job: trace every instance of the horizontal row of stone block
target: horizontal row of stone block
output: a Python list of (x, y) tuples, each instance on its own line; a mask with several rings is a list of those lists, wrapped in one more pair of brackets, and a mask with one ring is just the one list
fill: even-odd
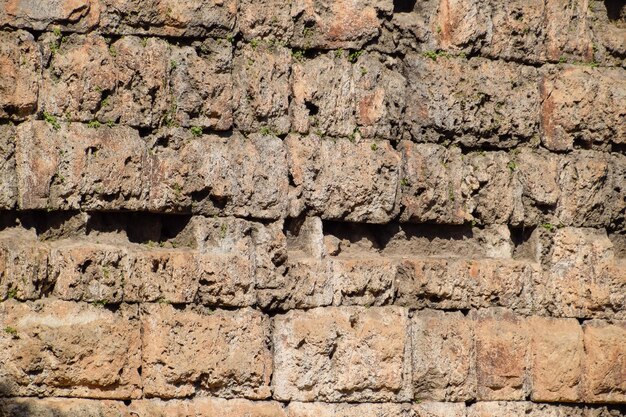
[(318, 215), (324, 219), (376, 223), (385, 223), (397, 218), (404, 222), (461, 224), (466, 223), (529, 225), (543, 224), (601, 227), (612, 227), (623, 222), (626, 204), (626, 155), (579, 150), (563, 156), (526, 147), (509, 154), (503, 151), (463, 153), (459, 148), (402, 141), (395, 150), (389, 142), (364, 139), (356, 141), (290, 134), (284, 141), (269, 134), (242, 135), (235, 133), (228, 137), (209, 135), (196, 136), (187, 129), (174, 128), (143, 139), (136, 130), (122, 126), (93, 128), (83, 124), (63, 124), (58, 130), (45, 121), (31, 121), (16, 126), (0, 125), (0, 208), (26, 210), (118, 210), (180, 212), (268, 219), (276, 219), (303, 214)]
[[(422, 252), (417, 237), (407, 237), (402, 229), (386, 248), (361, 248), (330, 234), (323, 235), (319, 228), (295, 238), (285, 231), (282, 222), (267, 224), (236, 219), (193, 217), (185, 229), (170, 241), (131, 243), (119, 236), (112, 238), (106, 233), (85, 235), (55, 240), (38, 240), (34, 233), (16, 227), (0, 232), (0, 299), (36, 300), (50, 295), (64, 300), (110, 304), (150, 302), (203, 305), (213, 307), (258, 307), (266, 311), (280, 311), (328, 306), (371, 306), (398, 305), (417, 309), (428, 308), (466, 310), (474, 308), (505, 307), (524, 315), (589, 318), (626, 319), (626, 261), (616, 256), (612, 243), (603, 230), (564, 228), (551, 232), (541, 229), (527, 243), (527, 255), (515, 258), (507, 229), (473, 229), (473, 237), (460, 240), (422, 239), (428, 242), (430, 252)], [(497, 250), (489, 248), (489, 241), (497, 241)]]
[(131, 0), (47, 0), (35, 3), (17, 0), (3, 0), (0, 4), (0, 25), (39, 31), (57, 29), (82, 32), (94, 30), (110, 35), (154, 35), (174, 37), (234, 36), (240, 32), (245, 39), (276, 39), (300, 48), (345, 48), (357, 49), (374, 42), (376, 47), (391, 51), (412, 48), (448, 49), (527, 62), (556, 62), (562, 59), (617, 64), (624, 63), (626, 30), (620, 23), (619, 9), (607, 2), (578, 0), (564, 5), (558, 0), (538, 1), (464, 0), (460, 1), (430, 0), (418, 3), (387, 0), (293, 1), (271, 0), (258, 1), (246, 0), (206, 1), (196, 0), (153, 0), (140, 4)]
[(272, 399), (283, 401), (365, 402), (458, 401), (518, 401), (527, 398), (540, 402), (625, 403), (626, 322), (591, 320), (581, 324), (575, 319), (518, 316), (502, 308), (472, 310), (467, 314), (430, 310), (414, 311), (399, 307), (331, 307), (291, 311), (271, 317), (249, 308), (230, 311), (193, 307), (181, 308), (162, 303), (123, 305), (113, 311), (89, 304), (48, 299), (24, 304), (11, 299), (0, 303), (0, 355), (3, 365), (0, 371), (5, 396), (56, 396), (113, 399), (135, 399), (144, 397), (177, 398), (206, 394), (227, 398)]
[(60, 37), (48, 32), (36, 41), (28, 32), (0, 32), (3, 77), (0, 101), (0, 117), (21, 121), (32, 114), (44, 114), (55, 123), (66, 121), (117, 123), (141, 128), (175, 125), (224, 131), (234, 128), (243, 132), (315, 133), (337, 137), (354, 136), (397, 140), (403, 138), (421, 142), (442, 142), (449, 139), (468, 147), (510, 148), (522, 143), (542, 144), (549, 149), (563, 151), (580, 145), (604, 148), (625, 145), (626, 135), (623, 99), (626, 94), (626, 71), (622, 68), (593, 68), (569, 65), (537, 68), (481, 58), (468, 59), (449, 56), (429, 58), (417, 53), (409, 54), (401, 61), (376, 52), (369, 52), (352, 59), (347, 52), (327, 52), (303, 60), (293, 56), (289, 48), (269, 43), (245, 44), (235, 52), (229, 42), (211, 39), (184, 46), (173, 45), (162, 39), (127, 36), (113, 41), (96, 34)]
[(230, 417), (503, 417), (526, 417), (530, 415), (534, 417), (624, 417), (626, 413), (616, 407), (606, 406), (585, 406), (540, 404), (528, 402), (480, 402), (467, 406), (463, 403), (426, 402), (401, 404), (390, 403), (376, 404), (344, 404), (291, 402), (285, 406), (281, 403), (269, 401), (253, 401), (242, 399), (226, 399), (206, 397), (187, 400), (134, 400), (127, 405), (119, 401), (58, 398), (43, 399), (23, 398), (0, 400), (0, 413), (14, 417), (71, 417), (79, 415), (85, 417), (142, 417), (165, 416)]

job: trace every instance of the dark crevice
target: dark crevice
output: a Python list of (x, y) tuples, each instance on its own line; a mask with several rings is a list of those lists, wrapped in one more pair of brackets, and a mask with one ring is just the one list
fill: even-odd
[(626, 0), (603, 0), (607, 11), (607, 16), (609, 20), (613, 22), (622, 21), (626, 21)]
[(413, 11), (417, 2), (417, 0), (394, 0), (393, 3), (394, 8), (393, 11), (395, 13), (409, 13)]

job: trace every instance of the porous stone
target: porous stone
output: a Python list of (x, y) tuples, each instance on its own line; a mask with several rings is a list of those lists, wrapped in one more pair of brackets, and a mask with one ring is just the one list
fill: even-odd
[(261, 39), (266, 39), (272, 41), (288, 41), (293, 36), (293, 22), (291, 14), (291, 8), (281, 0), (238, 0), (239, 10), (237, 16), (237, 27), (241, 32), (245, 40), (249, 41)]
[(459, 312), (449, 313), (433, 310), (423, 310), (415, 313), (411, 321), (412, 353), (414, 398), (421, 400), (450, 401), (467, 401), (475, 398), (476, 392), (476, 376), (475, 371), (472, 322)]
[(0, 416), (5, 417), (68, 417), (72, 416), (97, 417), (132, 417), (125, 405), (120, 401), (59, 398), (12, 398), (10, 399), (0, 399)]
[[(397, 213), (396, 195), (400, 180), (400, 157), (388, 142), (365, 140), (355, 143), (347, 139), (332, 140), (319, 138), (315, 135), (301, 136), (293, 134), (288, 136), (286, 140), (289, 167), (293, 185), (290, 190), (290, 214), (296, 216), (303, 212), (320, 215), (324, 219), (330, 219), (378, 223), (385, 223), (392, 219)], [(338, 165), (333, 162), (337, 158), (341, 158), (345, 163)]]
[(406, 310), (396, 307), (386, 307), (365, 309), (353, 307), (334, 308), (330, 307), (301, 311), (295, 310), (275, 317), (273, 337), (275, 364), (273, 379), (274, 398), (287, 401), (371, 402), (407, 400), (404, 376), (408, 318)]
[(280, 403), (267, 401), (251, 401), (243, 399), (229, 399), (205, 397), (198, 397), (188, 400), (179, 400), (163, 401), (158, 399), (133, 401), (128, 409), (132, 415), (143, 417), (154, 416), (191, 416), (214, 417), (286, 417), (286, 413)]
[(181, 312), (167, 304), (149, 304), (142, 307), (142, 324), (143, 328), (142, 349), (143, 360), (142, 373), (145, 395), (152, 397), (175, 398), (191, 396), (197, 390), (224, 397), (241, 397), (255, 399), (265, 399), (271, 395), (269, 384), (272, 371), (272, 358), (269, 343), (270, 324), (268, 318), (253, 309), (243, 309), (232, 312), (223, 310), (198, 312), (187, 309)]
[(404, 404), (340, 404), (318, 403), (311, 403), (291, 402), (287, 408), (287, 416), (290, 417), (406, 417), (413, 416), (412, 411), (408, 405)]
[(0, 209), (11, 209), (15, 207), (17, 198), (16, 163), (15, 158), (15, 143), (16, 133), (15, 126), (8, 124), (0, 124)]
[(138, 398), (141, 394), (141, 379), (138, 370), (141, 366), (141, 339), (137, 306), (124, 305), (115, 313), (97, 306), (52, 300), (24, 303), (9, 300), (0, 304), (0, 324), (3, 330), (0, 336), (2, 369), (0, 375), (5, 386), (5, 395), (16, 396), (54, 396), (123, 399)]
[[(41, 54), (32, 34), (19, 30), (14, 32), (0, 32), (0, 117), (15, 120), (22, 120), (36, 110), (39, 90), (39, 82), (41, 71)], [(0, 13), (0, 21), (2, 18)]]
[(22, 229), (6, 229), (0, 233), (0, 299), (14, 298), (20, 300), (32, 300), (40, 298), (50, 291), (54, 283), (49, 281), (48, 271), (49, 252), (43, 245), (39, 245), (34, 234)]
[(100, 0), (1, 0), (0, 5), (0, 25), (5, 26), (42, 31), (54, 28), (60, 28), (64, 30), (85, 32), (95, 27), (99, 21), (101, 8)]
[(495, 308), (487, 310), (479, 310), (470, 314), (475, 323), (476, 365), (477, 387), (477, 400), (482, 401), (506, 400), (515, 401), (523, 400), (529, 394), (530, 388), (529, 368), (530, 358), (530, 338), (525, 320), (504, 309)]

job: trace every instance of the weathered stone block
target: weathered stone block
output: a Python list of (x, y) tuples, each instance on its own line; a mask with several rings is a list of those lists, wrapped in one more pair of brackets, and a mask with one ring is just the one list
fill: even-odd
[(129, 274), (127, 250), (114, 245), (88, 243), (84, 241), (62, 242), (52, 244), (49, 257), (49, 280), (54, 283), (53, 295), (65, 300), (93, 302), (120, 303), (124, 297), (124, 286)]
[[(400, 157), (388, 142), (381, 142), (366, 140), (354, 143), (346, 139), (331, 140), (323, 139), (313, 135), (304, 137), (296, 135), (289, 135), (286, 141), (290, 171), (294, 186), (290, 191), (290, 214), (296, 216), (305, 211), (319, 215), (323, 218), (360, 222), (385, 223), (392, 219), (397, 213), (396, 195), (400, 180)], [(333, 162), (340, 158), (344, 163), (338, 164)]]
[(284, 134), (290, 131), (289, 101), (291, 92), (290, 76), (291, 72), (291, 51), (287, 48), (264, 41), (260, 41), (258, 45), (254, 46), (247, 44), (237, 51), (234, 61), (233, 78), (234, 84), (234, 108), (235, 126), (245, 132), (258, 132), (262, 130), (267, 130), (276, 134)]
[(531, 330), (532, 348), (533, 359), (532, 364), (532, 400), (543, 402), (578, 402), (582, 399), (580, 386), (583, 380), (583, 361), (584, 351), (582, 330), (576, 319), (556, 319), (535, 316), (530, 318), (528, 324)]
[(293, 310), (284, 315), (276, 316), (273, 336), (275, 360), (273, 379), (274, 398), (281, 400), (337, 402), (341, 401), (364, 402), (408, 400), (404, 376), (405, 364), (405, 345), (407, 341), (407, 311), (397, 307), (373, 308), (367, 309), (350, 307), (338, 308), (329, 307), (302, 311)]
[(407, 99), (406, 123), (413, 140), (435, 142), (451, 139), (472, 147), (485, 146), (505, 148), (529, 141), (539, 133), (539, 119), (540, 99), (537, 70), (533, 68), (479, 58), (469, 60), (442, 56), (431, 59), (423, 56), (411, 55), (406, 58), (409, 91)]
[(196, 312), (189, 310), (179, 311), (167, 304), (151, 304), (143, 307), (142, 319), (143, 329), (143, 378), (145, 395), (172, 398), (190, 396), (198, 390), (224, 397), (242, 397), (254, 399), (264, 399), (270, 396), (270, 377), (272, 373), (272, 360), (269, 343), (269, 319), (253, 309), (243, 309), (235, 312), (225, 311), (214, 311)]
[(585, 391), (584, 398), (586, 402), (615, 403), (626, 403), (626, 342), (626, 322), (617, 321), (612, 324), (592, 319), (583, 325), (585, 354), (584, 364), (585, 374), (584, 381)]
[(393, 304), (396, 293), (396, 262), (388, 258), (377, 257), (368, 259), (358, 258), (331, 258), (330, 263), (330, 272), (334, 288), (334, 305), (347, 305), (376, 306)]
[(249, 41), (261, 38), (263, 39), (287, 41), (293, 36), (293, 24), (290, 6), (281, 0), (238, 0), (239, 9), (237, 19), (237, 25), (245, 40)]
[(419, 400), (452, 401), (467, 401), (476, 397), (476, 376), (475, 371), (472, 322), (460, 312), (450, 313), (433, 310), (422, 310), (415, 313), (412, 319), (411, 335), (412, 339), (412, 353), (414, 397)]
[(191, 416), (214, 417), (285, 417), (286, 415), (281, 404), (276, 402), (251, 401), (242, 399), (230, 399), (198, 397), (188, 400), (180, 400), (162, 401), (157, 399), (153, 400), (144, 400), (134, 401), (128, 408), (132, 415), (144, 417), (153, 416)]
[(425, 401), (413, 406), (413, 409), (416, 414), (416, 417), (466, 417), (466, 408), (464, 403), (444, 402), (435, 402)]
[(542, 81), (542, 125), (543, 129), (542, 142), (548, 149), (557, 151), (570, 150), (576, 145), (606, 147), (611, 143), (621, 144), (626, 143), (626, 112), (623, 104), (626, 99), (626, 75), (622, 69), (603, 68), (597, 69), (574, 66), (568, 66), (562, 70), (546, 74)]
[(337, 1), (321, 0), (310, 1), (306, 0), (297, 0), (291, 3), (291, 15), (294, 20), (294, 35), (291, 41), (292, 45), (307, 49), (311, 48), (330, 49), (342, 48), (347, 49), (359, 49), (367, 42), (378, 36), (382, 27), (384, 16), (389, 16), (394, 8), (391, 0), (360, 0), (356, 1), (342, 0)]
[(20, 300), (31, 300), (39, 298), (49, 291), (54, 284), (49, 279), (48, 272), (49, 254), (47, 248), (37, 241), (35, 234), (17, 228), (4, 230), (0, 234), (0, 299), (14, 298)]
[(475, 322), (476, 363), (477, 387), (477, 399), (481, 401), (504, 400), (514, 400), (518, 401), (524, 399), (529, 392), (530, 382), (528, 375), (530, 359), (530, 339), (525, 321), (506, 310), (497, 308), (472, 312), (472, 318)]
[(97, 400), (76, 399), (62, 398), (12, 398), (10, 399), (0, 399), (0, 416), (5, 417), (68, 417), (72, 416), (91, 417), (132, 417), (127, 408), (121, 401)]
[(104, 127), (97, 129), (78, 124), (62, 125), (58, 129), (43, 121), (34, 121), (21, 124), (17, 129), (16, 156), (18, 192), (18, 205), (22, 209), (140, 209), (145, 207), (143, 200), (144, 191), (142, 172), (146, 158), (146, 151), (144, 143), (135, 130), (124, 127)]
[(1, 354), (4, 365), (0, 371), (0, 376), (5, 386), (6, 395), (17, 396), (59, 396), (122, 399), (138, 398), (141, 394), (141, 378), (137, 370), (141, 367), (141, 336), (136, 306), (122, 305), (117, 313), (89, 305), (49, 300), (33, 303), (18, 303), (12, 299), (0, 304), (0, 325), (3, 330), (0, 335)]
[(404, 404), (340, 404), (318, 403), (307, 403), (291, 402), (287, 408), (287, 416), (290, 417), (408, 417), (413, 416), (409, 405)]
[(142, 34), (162, 36), (218, 37), (227, 35), (234, 27), (237, 10), (237, 0), (212, 0), (208, 1), (196, 0), (151, 0), (139, 3), (133, 0), (101, 0), (103, 4), (100, 25), (103, 32), (120, 35), (129, 34)]
[(597, 317), (602, 316), (613, 317), (612, 311), (618, 313), (624, 309), (626, 278), (619, 276), (614, 269), (614, 255), (611, 242), (604, 231), (590, 228), (579, 229), (568, 227), (556, 230), (552, 236), (552, 249), (545, 261), (547, 266), (546, 279), (538, 283), (536, 291), (537, 299), (553, 316), (576, 317)]
[(17, 188), (16, 171), (15, 152), (16, 130), (14, 126), (10, 124), (0, 124), (0, 209), (11, 209), (15, 207), (17, 198)]
[(0, 5), (0, 25), (42, 31), (60, 27), (64, 30), (84, 32), (94, 27), (98, 24), (101, 9), (99, 0), (1, 0)]
[(39, 90), (39, 81), (41, 70), (41, 55), (34, 38), (30, 33), (22, 31), (0, 33), (0, 117), (16, 120), (21, 120), (30, 114), (34, 113), (37, 107), (37, 98)]

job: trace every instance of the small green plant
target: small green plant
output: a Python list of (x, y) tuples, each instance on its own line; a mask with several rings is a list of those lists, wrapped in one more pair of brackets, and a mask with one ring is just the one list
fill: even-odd
[(109, 278), (110, 274), (110, 270), (108, 266), (104, 266), (103, 268), (102, 266), (102, 273), (104, 278), (107, 279)]
[(567, 59), (564, 57), (560, 57), (559, 61), (557, 62), (561, 64), (567, 63)]
[(104, 299), (100, 299), (92, 302), (92, 305), (96, 307), (100, 307), (102, 308), (108, 304), (108, 300)]
[(177, 61), (173, 60), (170, 61), (170, 66), (171, 70), (175, 70), (178, 66), (178, 65)]
[(201, 136), (203, 132), (202, 128), (197, 126), (194, 126), (190, 128), (190, 131), (192, 135), (197, 137)]
[(257, 39), (252, 39), (250, 42), (250, 46), (254, 49), (256, 49), (259, 45), (259, 40)]
[(10, 326), (6, 326), (4, 329), (4, 331), (8, 334), (12, 336), (17, 336), (17, 329), (14, 328)]
[(356, 63), (358, 59), (364, 52), (363, 50), (352, 51), (348, 56), (348, 61), (351, 63)]
[(62, 35), (61, 30), (59, 27), (55, 27), (54, 29), (53, 27), (53, 33), (56, 37), (60, 37)]
[(349, 135), (348, 139), (353, 143), (356, 141), (357, 135), (360, 135), (360, 131), (358, 127), (353, 130), (353, 132)]
[(140, 42), (141, 46), (145, 48), (147, 46), (148, 38), (144, 37), (145, 38), (141, 38)]
[(223, 223), (222, 223), (220, 227), (220, 238), (223, 239), (226, 237), (226, 234), (228, 230), (228, 228), (227, 224)]
[(176, 183), (174, 183), (171, 188), (173, 189), (176, 196), (178, 196), (182, 195), (182, 187), (180, 184)]
[(550, 223), (543, 223), (541, 226), (546, 230), (551, 233), (555, 231), (556, 230), (556, 226)]
[(264, 136), (267, 136), (272, 135), (272, 130), (267, 126), (262, 126), (259, 131), (260, 134)]
[(112, 120), (108, 120), (106, 123), (106, 125), (110, 128), (114, 127), (115, 126), (115, 122)]
[(305, 52), (304, 50), (299, 49), (297, 50), (292, 51), (292, 56), (294, 60), (298, 62), (302, 62), (304, 60)]
[(376, 151), (378, 149), (378, 145), (376, 143), (372, 143), (371, 145), (371, 149), (372, 151)]
[(60, 125), (56, 117), (46, 112), (43, 113), (44, 120), (52, 126), (54, 130), (59, 130), (61, 126)]
[(515, 161), (511, 160), (507, 165), (508, 168), (513, 172), (517, 170), (517, 165)]
[(402, 187), (406, 187), (410, 186), (410, 182), (409, 181), (407, 178), (403, 178), (400, 180), (400, 184)]
[(226, 39), (229, 43), (233, 44), (235, 43), (235, 39), (233, 35), (228, 35), (227, 34)]
[(112, 44), (109, 48), (109, 53), (112, 57), (116, 57), (117, 55), (117, 51), (116, 49)]
[(344, 50), (341, 48), (339, 48), (339, 49), (335, 51), (335, 57), (337, 58), (341, 58), (343, 55)]
[(362, 67), (360, 69), (361, 75), (366, 75), (368, 72), (366, 68)]
[(166, 304), (164, 305), (171, 304), (171, 302), (170, 301), (165, 299), (165, 298), (161, 296), (155, 301), (160, 304)]
[(439, 35), (442, 31), (442, 29), (440, 25), (437, 25), (436, 31)]
[(15, 299), (17, 295), (17, 289), (15, 288), (11, 288), (7, 293), (7, 297), (10, 299)]
[(110, 103), (110, 99), (107, 97), (105, 98), (101, 101), (101, 108), (104, 107), (108, 106)]
[(97, 120), (93, 120), (87, 123), (87, 127), (96, 129), (100, 127), (101, 127), (101, 123)]

